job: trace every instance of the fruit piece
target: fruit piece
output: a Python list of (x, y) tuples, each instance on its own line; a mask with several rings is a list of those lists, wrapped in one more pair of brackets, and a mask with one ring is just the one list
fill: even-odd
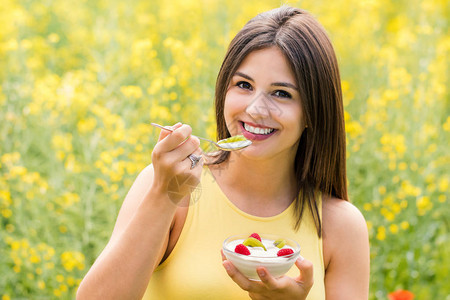
[(238, 244), (235, 248), (235, 252), (243, 255), (250, 255), (250, 252), (248, 248), (243, 244)]
[(277, 252), (277, 256), (284, 256), (289, 255), (294, 253), (294, 251), (292, 249), (288, 248), (283, 248), (285, 249), (281, 249)]
[(286, 240), (282, 239), (278, 239), (273, 243), (274, 245), (275, 246), (281, 249), (282, 248), (286, 245)]
[(252, 237), (255, 238), (261, 242), (262, 241), (261, 238), (258, 233), (254, 233), (252, 234), (248, 237)]
[(242, 243), (246, 246), (255, 247), (262, 247), (266, 252), (267, 250), (263, 244), (262, 243), (262, 242), (257, 239), (253, 237), (249, 237)]

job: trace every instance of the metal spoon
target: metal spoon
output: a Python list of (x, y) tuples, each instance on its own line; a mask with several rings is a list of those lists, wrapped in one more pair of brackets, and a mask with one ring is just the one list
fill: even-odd
[[(223, 150), (224, 151), (233, 151), (242, 149), (252, 144), (253, 143), (249, 140), (248, 139), (235, 141), (233, 140), (237, 138), (236, 137), (232, 137), (215, 142), (209, 139), (197, 136), (194, 136), (200, 139), (208, 142), (212, 144), (219, 149)], [(155, 123), (151, 123), (151, 125), (168, 131), (173, 132), (173, 130), (161, 125)]]

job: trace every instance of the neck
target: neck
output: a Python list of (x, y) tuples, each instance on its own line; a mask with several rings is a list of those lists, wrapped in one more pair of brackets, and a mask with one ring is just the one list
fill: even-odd
[(275, 211), (277, 206), (282, 211), (290, 204), (296, 195), (296, 181), (294, 169), (294, 162), (284, 157), (275, 157), (271, 159), (259, 160), (252, 160), (238, 154), (231, 152), (227, 161), (221, 164), (220, 169), (226, 171), (221, 174), (217, 174), (222, 178), (220, 180), (225, 187), (232, 187), (233, 194), (243, 195), (234, 199), (235, 204), (241, 207), (246, 207), (254, 211), (256, 207), (267, 207), (268, 210)]

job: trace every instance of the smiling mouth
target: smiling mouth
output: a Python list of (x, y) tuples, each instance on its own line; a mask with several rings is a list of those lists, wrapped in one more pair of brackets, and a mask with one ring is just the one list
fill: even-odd
[(268, 135), (275, 131), (275, 129), (273, 128), (269, 128), (255, 127), (248, 124), (244, 122), (242, 122), (244, 129), (249, 132), (253, 134), (264, 135)]

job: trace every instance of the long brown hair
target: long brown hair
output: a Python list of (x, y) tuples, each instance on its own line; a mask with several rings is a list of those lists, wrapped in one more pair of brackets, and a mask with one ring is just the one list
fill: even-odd
[[(217, 133), (219, 140), (230, 136), (224, 116), (224, 107), (225, 97), (232, 77), (243, 60), (250, 52), (270, 47), (278, 47), (286, 57), (295, 76), (300, 91), (300, 97), (305, 119), (307, 126), (300, 139), (295, 161), (295, 170), (298, 196), (295, 200), (295, 229), (299, 228), (305, 207), (309, 209), (313, 217), (319, 238), (322, 232), (322, 224), (316, 199), (320, 192), (325, 195), (348, 200), (346, 180), (346, 147), (343, 105), (339, 71), (337, 61), (333, 47), (324, 29), (313, 16), (304, 10), (287, 6), (282, 7), (259, 14), (248, 22), (234, 38), (229, 47), (219, 73), (216, 84), (215, 104), (217, 124)], [(214, 163), (221, 163), (228, 158), (229, 152), (223, 152)]]

